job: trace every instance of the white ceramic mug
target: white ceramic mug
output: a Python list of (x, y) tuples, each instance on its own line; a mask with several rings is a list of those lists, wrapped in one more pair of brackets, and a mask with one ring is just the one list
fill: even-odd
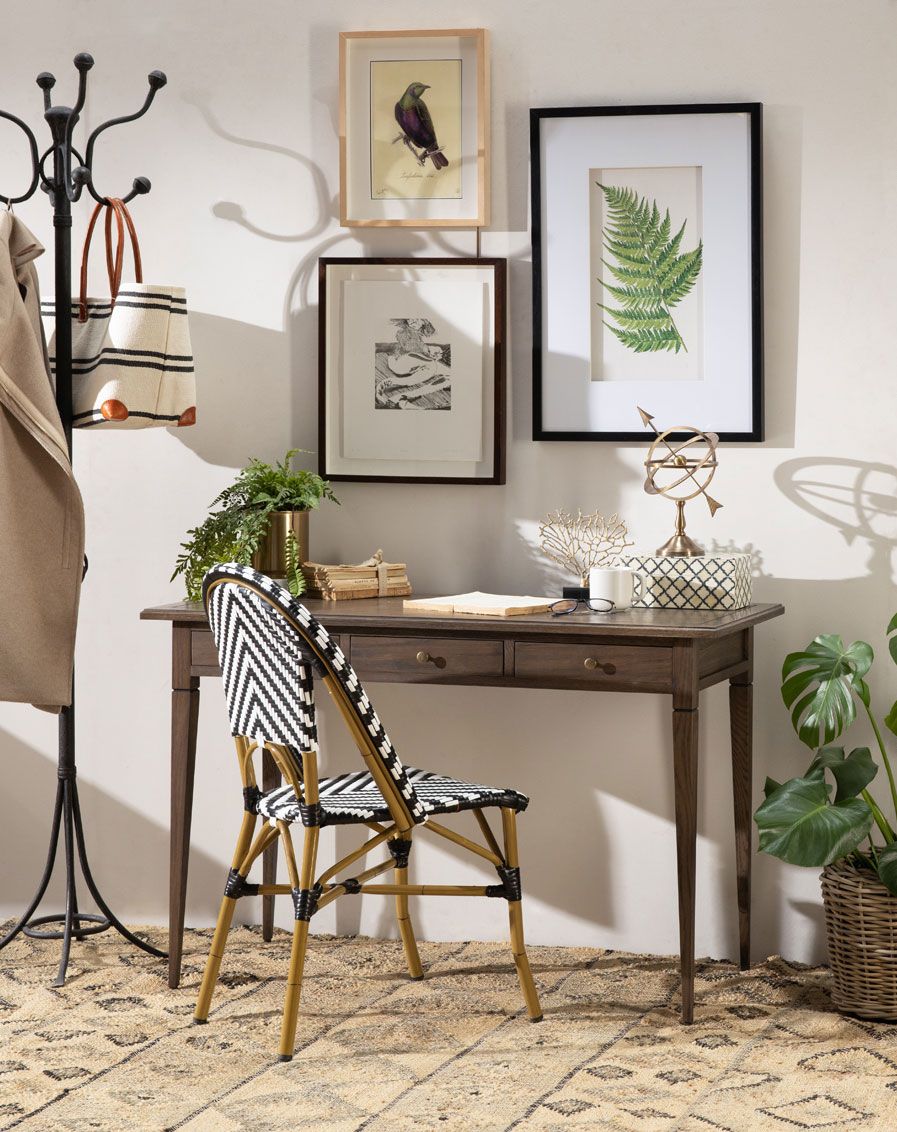
[(593, 567), (589, 574), (589, 591), (590, 601), (599, 602), (606, 606), (608, 612), (628, 609), (632, 605), (637, 580), (641, 580), (639, 573), (628, 566)]

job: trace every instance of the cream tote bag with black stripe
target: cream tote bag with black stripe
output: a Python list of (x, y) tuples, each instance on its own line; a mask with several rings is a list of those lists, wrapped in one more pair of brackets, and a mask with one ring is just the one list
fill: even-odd
[[(111, 198), (106, 205), (98, 204), (88, 226), (82, 260), (79, 301), (72, 303), (73, 376), (73, 427), (95, 427), (119, 429), (193, 425), (196, 419), (194, 370), (184, 289), (165, 285), (153, 285), (142, 282), (142, 265), (136, 232), (128, 210), (121, 200)], [(90, 242), (99, 213), (105, 207), (106, 265), (110, 287), (110, 299), (87, 298), (87, 267)], [(134, 257), (136, 283), (121, 285), (125, 224), (129, 234)], [(112, 249), (112, 217), (118, 226), (115, 253)], [(53, 301), (45, 305), (45, 314), (53, 315)], [(54, 365), (54, 342), (50, 342), (50, 362)]]

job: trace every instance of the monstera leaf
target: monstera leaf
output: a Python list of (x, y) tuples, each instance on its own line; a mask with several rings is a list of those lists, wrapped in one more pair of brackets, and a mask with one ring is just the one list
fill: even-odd
[[(889, 638), (888, 643), (889, 652), (896, 665), (897, 663), (897, 613), (892, 618), (887, 627), (887, 633)], [(885, 724), (892, 733), (897, 734), (897, 701), (895, 701), (885, 719)]]
[(875, 862), (877, 874), (882, 882), (892, 893), (897, 894), (897, 841), (878, 852)]
[(755, 818), (758, 827), (760, 849), (789, 863), (804, 866), (824, 866), (853, 852), (868, 834), (873, 820), (872, 811), (862, 798), (850, 797), (833, 804), (829, 797), (831, 786), (824, 780), (822, 768), (803, 778), (795, 778), (774, 789), (756, 811)]
[(679, 253), (686, 223), (671, 237), (672, 225), (668, 209), (662, 217), (656, 202), (641, 197), (631, 188), (605, 186), (597, 183), (605, 195), (609, 216), (603, 231), (605, 247), (617, 262), (602, 261), (620, 285), (602, 284), (620, 306), (614, 308), (600, 304), (617, 325), (604, 323), (624, 345), (637, 353), (688, 350), (670, 312), (694, 287), (702, 267), (702, 242), (690, 252)]
[(819, 635), (804, 651), (788, 654), (783, 665), (781, 693), (786, 706), (790, 709), (793, 726), (803, 743), (814, 749), (832, 743), (856, 717), (855, 694), (865, 705), (869, 705), (869, 690), (863, 679), (872, 664), (873, 650), (864, 641), (856, 642), (846, 648), (841, 637), (836, 635)]
[(836, 787), (835, 803), (859, 795), (874, 778), (879, 770), (868, 747), (856, 748), (846, 756), (842, 747), (826, 747), (819, 750), (805, 777), (811, 777), (814, 771), (821, 769), (830, 771), (835, 781)]

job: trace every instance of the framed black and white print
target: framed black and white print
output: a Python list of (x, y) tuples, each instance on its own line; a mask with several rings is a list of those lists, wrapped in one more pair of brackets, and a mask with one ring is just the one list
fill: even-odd
[(319, 465), (321, 474), (332, 480), (390, 482), (504, 484), (506, 268), (505, 259), (419, 258), (327, 258), (319, 260)]
[(763, 440), (762, 231), (761, 161), (762, 107), (759, 103), (531, 109), (533, 297), (533, 439), (644, 441), (637, 405), (645, 406), (661, 420), (686, 422), (733, 442)]

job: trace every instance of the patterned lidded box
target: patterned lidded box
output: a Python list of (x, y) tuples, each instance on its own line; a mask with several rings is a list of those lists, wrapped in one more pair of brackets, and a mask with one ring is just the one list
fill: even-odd
[(652, 555), (629, 555), (625, 564), (643, 575), (643, 580), (636, 583), (633, 607), (701, 609), (740, 609), (750, 604), (752, 597), (751, 556), (747, 554), (709, 554), (697, 557), (668, 557)]

